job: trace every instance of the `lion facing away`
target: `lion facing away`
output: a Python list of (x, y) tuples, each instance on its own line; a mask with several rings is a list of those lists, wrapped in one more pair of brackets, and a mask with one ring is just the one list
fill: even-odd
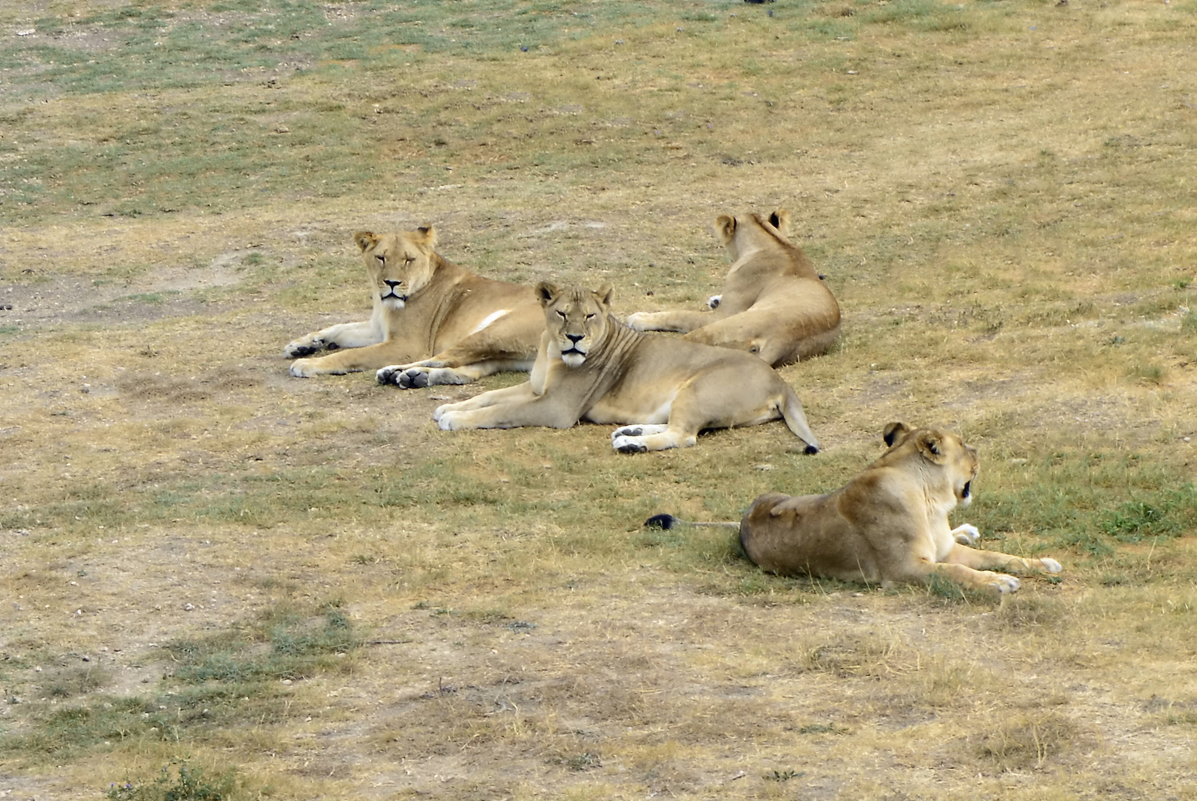
[(467, 383), (499, 371), (528, 371), (533, 363), (543, 326), (543, 314), (531, 287), (484, 278), (454, 264), (436, 253), (437, 233), (431, 225), (411, 231), (381, 234), (363, 231), (353, 235), (367, 271), (374, 308), (370, 320), (334, 325), (299, 338), (285, 347), (283, 356), (296, 359), (289, 369), (297, 378), (377, 369), (377, 381), (407, 388)]
[[(888, 450), (845, 486), (829, 494), (801, 496), (767, 493), (755, 499), (738, 525), (740, 542), (748, 559), (766, 571), (782, 575), (809, 575), (888, 586), (899, 583), (926, 583), (939, 576), (966, 588), (1000, 595), (1018, 590), (1020, 581), (1009, 573), (1060, 573), (1061, 565), (1051, 558), (1026, 558), (972, 547), (980, 537), (976, 527), (967, 524), (951, 529), (947, 517), (958, 506), (964, 508), (972, 501), (972, 484), (978, 472), (977, 452), (955, 434), (939, 428), (912, 429), (903, 423), (891, 423), (883, 431)], [(645, 524), (668, 528), (683, 522), (668, 515), (656, 515)]]
[(443, 430), (537, 426), (568, 428), (581, 421), (603, 424), (628, 424), (612, 432), (612, 446), (618, 451), (628, 453), (693, 446), (701, 430), (760, 424), (781, 418), (805, 444), (807, 454), (819, 450), (795, 391), (768, 365), (747, 353), (637, 332), (618, 321), (610, 310), (611, 289), (607, 286), (597, 291), (542, 283), (535, 288), (543, 310), (544, 335), (528, 382), (436, 408), (434, 419)]
[(836, 343), (840, 332), (840, 311), (837, 301), (801, 250), (786, 238), (790, 214), (779, 209), (766, 218), (756, 214), (739, 217), (719, 216), (715, 224), (716, 234), (728, 248), (733, 262), (725, 279), (722, 294), (708, 300), (709, 310), (693, 311), (637, 312), (626, 318), (629, 325), (636, 330), (681, 332), (691, 341), (749, 351), (776, 367), (825, 353)]

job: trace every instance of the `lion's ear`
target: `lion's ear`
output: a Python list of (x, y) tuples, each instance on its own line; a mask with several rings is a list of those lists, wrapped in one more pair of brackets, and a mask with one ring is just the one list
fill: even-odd
[(593, 293), (595, 297), (599, 302), (601, 306), (605, 309), (610, 307), (613, 294), (613, 287), (609, 284), (603, 284), (600, 288)]
[(945, 463), (946, 459), (943, 453), (941, 438), (936, 433), (930, 432), (926, 432), (919, 437), (917, 445), (919, 450), (926, 459), (931, 462), (937, 464), (941, 464)]
[(438, 237), (435, 228), (431, 225), (421, 226), (416, 229), (416, 234), (418, 234), (418, 242), (428, 250), (434, 250), (437, 243)]
[(770, 215), (769, 220), (770, 224), (776, 228), (782, 235), (788, 235), (790, 226), (791, 218), (790, 213), (783, 209), (777, 209)]
[(887, 447), (892, 447), (899, 438), (904, 436), (912, 429), (903, 422), (891, 422), (884, 427), (883, 432), (883, 440)]
[(729, 215), (722, 215), (717, 218), (714, 226), (716, 234), (724, 244), (730, 243), (734, 235), (737, 224), (735, 218)]
[(367, 231), (359, 231), (354, 234), (354, 241), (362, 252), (365, 252), (376, 246), (379, 241), (379, 237), (374, 233)]
[(546, 281), (540, 281), (535, 288), (535, 293), (542, 306), (548, 306), (560, 293), (559, 288), (552, 284)]

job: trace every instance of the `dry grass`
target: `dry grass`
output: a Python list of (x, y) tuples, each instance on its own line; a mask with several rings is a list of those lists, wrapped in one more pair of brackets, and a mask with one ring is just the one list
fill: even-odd
[[(1197, 511), (1193, 448), (1197, 350), (1195, 2), (831, 2), (291, 3), (51, 1), (0, 8), (0, 448), (0, 602), (0, 784), (15, 797), (78, 799), (164, 795), (163, 781), (198, 775), (233, 798), (960, 798), (1195, 798), (1197, 685), (1192, 677)], [(702, 304), (727, 267), (707, 227), (717, 213), (781, 206), (794, 212), (796, 233), (843, 304), (846, 335), (837, 352), (786, 370), (826, 451), (805, 459), (780, 424), (710, 435), (690, 450), (629, 457), (610, 452), (606, 428), (440, 433), (428, 419), (433, 407), (478, 387), (406, 393), (376, 387), (368, 376), (290, 380), (279, 350), (298, 334), (366, 312), (351, 231), (435, 222), (448, 258), (500, 277), (614, 283), (623, 310)], [(643, 532), (638, 525), (651, 512), (730, 519), (760, 491), (812, 492), (835, 487), (878, 452), (880, 428), (892, 419), (953, 425), (982, 450), (978, 498), (967, 516), (997, 548), (1061, 559), (1061, 581), (1030, 580), (1001, 604), (918, 589), (891, 591), (762, 575), (740, 559), (724, 533)]]

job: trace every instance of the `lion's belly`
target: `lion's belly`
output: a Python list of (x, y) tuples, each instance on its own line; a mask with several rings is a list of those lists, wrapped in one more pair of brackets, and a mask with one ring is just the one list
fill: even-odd
[(598, 424), (663, 424), (668, 422), (675, 392), (671, 393), (667, 399), (655, 398), (636, 398), (617, 393), (609, 393), (591, 408), (584, 416), (584, 420)]

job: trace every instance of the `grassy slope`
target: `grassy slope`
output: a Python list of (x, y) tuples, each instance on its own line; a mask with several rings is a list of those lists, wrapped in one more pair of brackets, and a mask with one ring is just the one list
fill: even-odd
[[(125, 778), (145, 789), (171, 759), (235, 773), (237, 797), (736, 797), (953, 798), (967, 792), (1016, 798), (1187, 797), (1194, 789), (1193, 585), (1194, 219), (1194, 4), (883, 3), (489, 3), (470, 4), (50, 3), (1, 11), (0, 305), (0, 428), (5, 605), (0, 613), (0, 774), (31, 796), (92, 799)], [(711, 435), (690, 451), (627, 458), (609, 452), (604, 429), (440, 434), (427, 419), (440, 397), (466, 397), (474, 387), (406, 395), (379, 389), (365, 376), (291, 381), (277, 352), (294, 335), (365, 311), (350, 232), (434, 221), (448, 257), (498, 276), (615, 283), (624, 309), (701, 304), (726, 267), (706, 227), (717, 213), (783, 206), (846, 310), (844, 347), (830, 356), (787, 370), (827, 451), (802, 459), (780, 425)], [(737, 559), (723, 535), (647, 535), (636, 527), (652, 511), (726, 519), (766, 489), (806, 492), (834, 487), (877, 452), (879, 428), (889, 419), (952, 424), (982, 449), (983, 475), (968, 517), (1001, 549), (1056, 555), (1067, 567), (1061, 584), (1033, 580), (1004, 604), (765, 577)]]

